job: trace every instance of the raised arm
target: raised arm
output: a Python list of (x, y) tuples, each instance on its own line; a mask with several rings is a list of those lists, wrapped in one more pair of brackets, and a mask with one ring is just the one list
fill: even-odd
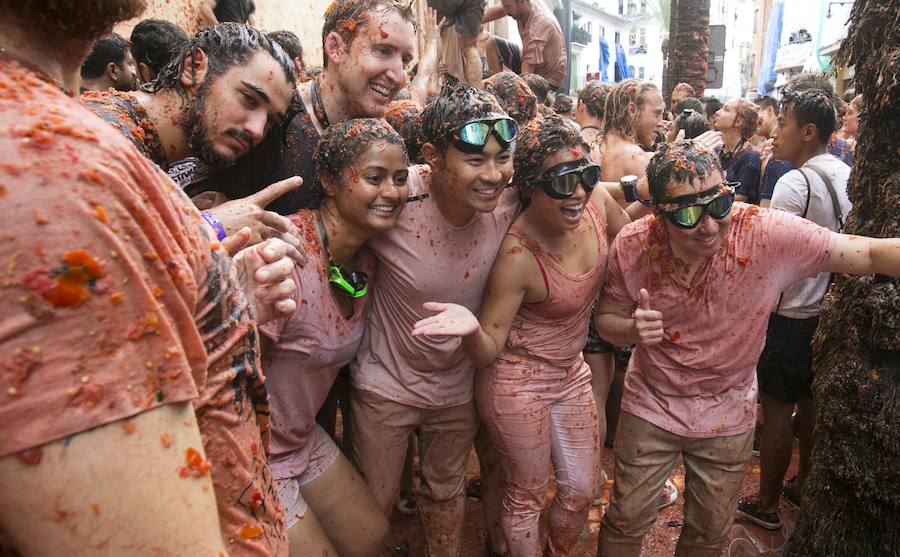
[(0, 459), (0, 488), (5, 502), (0, 507), (0, 527), (15, 550), (22, 555), (148, 554), (173, 555), (225, 555), (213, 488), (194, 411), (189, 402), (164, 405), (140, 414), (129, 420), (114, 422), (35, 449)]
[(440, 313), (415, 323), (413, 335), (439, 335), (462, 336), (462, 348), (476, 367), (483, 367), (493, 362), (504, 346), (514, 319), (522, 303), (534, 295), (534, 291), (543, 287), (543, 279), (533, 255), (521, 246), (515, 238), (508, 236), (500, 246), (499, 254), (493, 266), (485, 294), (481, 313), (478, 319), (467, 309), (460, 305), (429, 302), (425, 308)]
[(437, 11), (429, 7), (426, 14), (426, 18), (423, 24), (423, 31), (426, 45), (426, 49), (419, 62), (416, 75), (410, 85), (417, 93), (411, 97), (423, 108), (430, 94), (434, 94), (440, 89), (439, 60), (439, 54), (441, 50), (441, 29), (446, 20), (437, 21)]
[(835, 233), (832, 233), (835, 238), (835, 246), (826, 264), (826, 271), (833, 272), (859, 275), (864, 274), (882, 274), (900, 278), (900, 238), (881, 239)]
[(484, 14), (482, 21), (484, 23), (488, 23), (496, 20), (506, 16), (507, 14), (502, 4), (498, 4), (486, 8)]

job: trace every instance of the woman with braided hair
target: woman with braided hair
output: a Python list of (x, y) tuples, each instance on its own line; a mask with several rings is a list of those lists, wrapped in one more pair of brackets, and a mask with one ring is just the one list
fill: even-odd
[(576, 542), (601, 481), (600, 442), (589, 369), (582, 356), (592, 304), (603, 285), (609, 241), (631, 219), (599, 184), (600, 167), (590, 161), (577, 126), (558, 115), (533, 120), (519, 134), (515, 155), (513, 185), (518, 186), (523, 210), (507, 233), (493, 267), (479, 318), (461, 305), (430, 302), (425, 308), (439, 313), (415, 323), (413, 335), (441, 335), (461, 337), (463, 350), (477, 367), (475, 394), (479, 410), (494, 443), (502, 456), (506, 484), (500, 522), (511, 556), (542, 556), (539, 521), (549, 483), (550, 463), (556, 471), (557, 494), (550, 510), (549, 555), (566, 555)]

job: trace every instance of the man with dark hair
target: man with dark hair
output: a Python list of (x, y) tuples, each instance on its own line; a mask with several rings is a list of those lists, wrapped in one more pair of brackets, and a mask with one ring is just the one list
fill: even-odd
[(251, 27), (256, 27), (256, 7), (255, 0), (202, 0), (200, 11), (200, 21), (202, 26), (212, 26), (221, 23), (226, 23), (230, 22), (234, 23), (245, 24)]
[(670, 99), (670, 106), (677, 106), (678, 103), (687, 98), (692, 98), (696, 97), (695, 89), (689, 84), (685, 82), (680, 82), (674, 86)]
[(756, 150), (760, 152), (761, 158), (760, 206), (768, 208), (776, 182), (787, 172), (794, 168), (793, 164), (789, 161), (778, 160), (773, 158), (772, 139), (776, 131), (779, 112), (779, 102), (771, 96), (765, 96), (755, 101), (760, 108), (759, 115), (759, 124), (757, 134), (750, 141)]
[[(489, 7), (485, 11), (483, 21), (486, 23), (507, 16), (512, 17), (517, 23), (519, 34), (522, 40), (521, 69), (511, 68), (515, 73), (526, 74), (534, 73), (540, 75), (546, 79), (553, 90), (559, 89), (565, 76), (567, 57), (561, 27), (552, 12), (544, 5), (542, 0), (501, 0), (500, 4)], [(496, 40), (487, 42), (486, 51), (489, 68), (494, 72), (502, 71), (498, 63), (500, 57), (498, 51), (499, 46)]]
[[(464, 84), (447, 87), (422, 113), (422, 154), (429, 165), (410, 169), (410, 199), (394, 228), (368, 242), (379, 263), (379, 283), (370, 303), (362, 345), (352, 368), (351, 418), (354, 460), (383, 508), (389, 513), (397, 496), (409, 436), (417, 427), (423, 481), (417, 500), (426, 536), (428, 556), (459, 556), (465, 505), (465, 468), (479, 422), (474, 396), (474, 369), (457, 340), (409, 336), (414, 323), (432, 314), (422, 304), (436, 299), (452, 301), (477, 311), (481, 303), (493, 259), (519, 207), (517, 192), (506, 188), (513, 171), (512, 149), (517, 127), (492, 95)], [(478, 142), (475, 134), (488, 122), (491, 130)], [(497, 489), (492, 479), (483, 487)]]
[(759, 152), (755, 150), (749, 141), (756, 131), (758, 124), (758, 109), (756, 105), (744, 98), (729, 99), (716, 114), (714, 129), (722, 133), (724, 144), (721, 154), (721, 159), (726, 178), (730, 182), (737, 182), (736, 199), (758, 205), (760, 197), (761, 158)]
[[(804, 279), (784, 290), (769, 318), (765, 346), (757, 367), (758, 380), (764, 420), (760, 444), (760, 480), (758, 498), (740, 501), (737, 512), (763, 528), (778, 529), (782, 524), (778, 512), (780, 493), (792, 504), (799, 507), (811, 457), (815, 414), (812, 392), (812, 338), (816, 329), (821, 302), (830, 282), (830, 273), (821, 273), (816, 276)], [(828, 152), (828, 141), (835, 126), (833, 97), (822, 89), (810, 89), (799, 92), (788, 92), (783, 96), (773, 154), (780, 159), (791, 162), (795, 168), (781, 177), (775, 186), (771, 207), (802, 217), (835, 232), (840, 232), (852, 206), (845, 191), (851, 168)], [(791, 459), (792, 441), (795, 433), (799, 441), (799, 465), (796, 478), (781, 486)]]
[[(226, 167), (253, 150), (270, 132), (280, 137), (294, 90), (293, 64), (281, 48), (259, 31), (243, 25), (229, 23), (206, 28), (190, 40), (170, 64), (163, 68), (154, 81), (134, 93), (92, 92), (82, 95), (82, 103), (119, 129), (146, 156), (165, 170), (171, 164), (189, 157), (195, 157), (213, 167)], [(208, 210), (224, 225), (225, 234), (232, 234), (246, 225), (252, 227), (254, 241), (293, 229), (285, 217), (263, 211), (257, 203), (268, 204), (273, 197), (299, 187), (299, 180), (293, 179), (276, 184), (254, 203), (247, 200), (236, 200)]]
[[(276, 239), (245, 250), (231, 259), (188, 199), (128, 141), (67, 94), (78, 89), (79, 67), (95, 38), (109, 32), (115, 23), (141, 15), (143, 0), (27, 2), (0, 0), (0, 88), (18, 93), (0, 97), (0, 172), (7, 187), (0, 187), (0, 204), (9, 223), (0, 239), (0, 260), (7, 262), (0, 290), (0, 419), (5, 427), (0, 439), (0, 526), (3, 555), (152, 554), (169, 555), (285, 555), (287, 542), (266, 459), (267, 400), (260, 366), (256, 324), (295, 309), (289, 286), (293, 262), (284, 257), (286, 246)], [(247, 238), (243, 232), (226, 244), (232, 250)]]
[(172, 22), (156, 19), (147, 19), (138, 23), (134, 28), (131, 35), (131, 50), (135, 60), (140, 78), (143, 83), (148, 83), (154, 80), (163, 67), (169, 63), (188, 41), (188, 35), (179, 27)]
[(523, 127), (537, 116), (537, 99), (523, 78), (512, 72), (500, 72), (484, 80), (483, 88), (499, 100), (508, 114), (515, 120), (519, 126)]
[[(321, 131), (333, 124), (351, 118), (375, 117), (382, 118), (393, 96), (406, 85), (405, 68), (413, 58), (415, 22), (407, 0), (335, 0), (326, 11), (322, 34), (324, 68), (314, 79), (297, 84), (296, 89), (302, 102), (297, 115), (287, 124), (286, 138), (271, 135), (252, 153), (227, 169), (198, 168), (194, 183), (186, 190), (192, 195), (205, 191), (217, 191), (232, 199), (242, 198), (257, 192), (265, 186), (292, 176), (301, 176), (308, 185), (314, 186), (318, 181), (313, 158)], [(319, 206), (317, 187), (304, 187), (277, 198), (268, 208), (282, 215), (292, 214), (302, 208)]]
[(88, 90), (105, 91), (110, 88), (122, 91), (130, 91), (136, 89), (139, 85), (139, 79), (129, 43), (122, 37), (114, 32), (110, 35), (96, 40), (91, 51), (81, 65), (82, 90)]
[(536, 74), (522, 74), (522, 78), (525, 80), (529, 87), (536, 96), (539, 105), (547, 103), (547, 100), (550, 89), (550, 85), (545, 78)]
[(674, 105), (673, 113), (676, 116), (686, 110), (691, 110), (698, 113), (702, 111), (702, 103), (697, 99), (693, 97), (684, 98)]
[(723, 105), (720, 100), (714, 97), (705, 97), (701, 99), (702, 107), (702, 111), (709, 123), (711, 128), (714, 127), (715, 115), (721, 109)]
[(577, 95), (578, 101), (574, 120), (581, 126), (583, 139), (592, 147), (591, 151), (595, 161), (599, 161), (599, 145), (597, 140), (601, 137), (604, 125), (605, 105), (607, 96), (612, 89), (610, 84), (603, 83), (598, 80), (591, 80), (586, 83), (583, 88), (578, 91)]
[(615, 480), (610, 505), (603, 518), (598, 556), (640, 556), (643, 536), (655, 523), (657, 497), (679, 456), (683, 457), (686, 475), (684, 519), (675, 554), (718, 556), (732, 524), (735, 507), (751, 456), (757, 399), (756, 365), (763, 348), (769, 309), (776, 305), (781, 292), (802, 278), (824, 272), (900, 275), (900, 239), (877, 239), (843, 235), (788, 213), (733, 202), (733, 191), (726, 183), (717, 156), (691, 140), (662, 145), (646, 169), (655, 214), (625, 226), (610, 247), (606, 285), (594, 319), (600, 335), (621, 346), (638, 344), (630, 361), (615, 445)]
[(267, 33), (268, 37), (279, 44), (285, 51), (294, 63), (296, 75), (300, 76), (305, 69), (305, 64), (303, 58), (303, 50), (302, 45), (297, 35), (290, 31), (284, 30)]

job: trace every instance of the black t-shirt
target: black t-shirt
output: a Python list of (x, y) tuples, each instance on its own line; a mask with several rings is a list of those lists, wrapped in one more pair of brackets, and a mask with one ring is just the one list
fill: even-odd
[(289, 121), (285, 134), (275, 131), (270, 132), (261, 144), (229, 167), (216, 170), (200, 164), (195, 172), (194, 180), (185, 190), (191, 197), (206, 191), (218, 191), (230, 199), (242, 198), (257, 192), (278, 181), (294, 176), (301, 176), (305, 182), (300, 188), (284, 195), (270, 204), (267, 209), (283, 215), (292, 214), (303, 208), (318, 208), (321, 202), (321, 189), (318, 185), (314, 159), (320, 136), (305, 108), (301, 106), (300, 111)]
[(248, 18), (255, 10), (255, 5), (254, 0), (218, 0), (217, 4), (213, 11), (216, 18), (219, 23), (230, 22), (245, 24)]

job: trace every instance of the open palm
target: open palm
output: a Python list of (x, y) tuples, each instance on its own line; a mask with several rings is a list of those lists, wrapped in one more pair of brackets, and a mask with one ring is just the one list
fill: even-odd
[(467, 336), (478, 331), (480, 327), (479, 321), (472, 312), (463, 306), (456, 304), (447, 304), (435, 302), (427, 302), (422, 306), (428, 310), (438, 312), (437, 314), (421, 320), (414, 324), (412, 334), (416, 336), (425, 335), (440, 336)]

